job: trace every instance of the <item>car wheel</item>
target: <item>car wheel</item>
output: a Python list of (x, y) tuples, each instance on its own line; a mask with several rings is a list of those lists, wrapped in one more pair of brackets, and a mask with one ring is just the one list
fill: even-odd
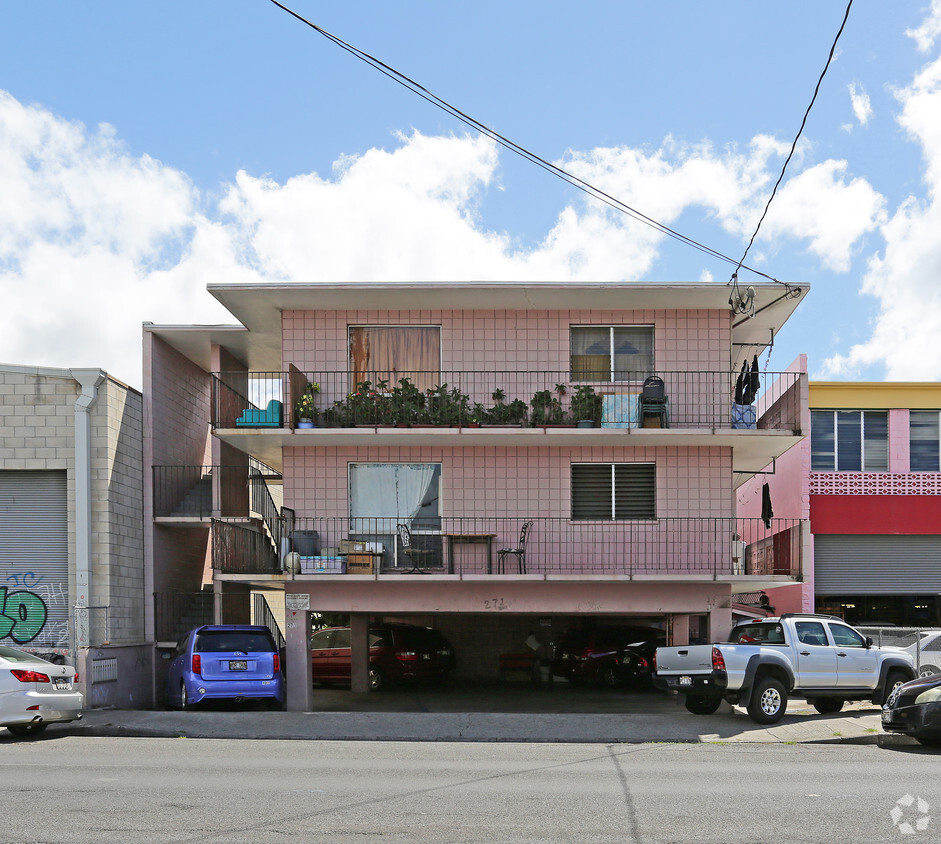
[(780, 720), (786, 711), (787, 701), (787, 693), (782, 684), (772, 677), (765, 677), (758, 680), (753, 690), (747, 709), (752, 720), (760, 724), (773, 724)]
[(882, 705), (885, 705), (892, 693), (899, 687), (910, 681), (909, 678), (903, 673), (896, 671), (890, 671), (888, 675), (885, 689), (882, 700)]
[(600, 678), (602, 685), (611, 688), (617, 687), (620, 683), (618, 675), (613, 664), (605, 664), (600, 671)]
[(939, 668), (933, 665), (922, 665), (919, 671), (919, 677), (928, 677), (940, 673)]
[(823, 714), (830, 714), (840, 712), (844, 706), (845, 700), (835, 697), (824, 697), (812, 700), (812, 704), (818, 713)]
[(370, 691), (379, 691), (385, 684), (385, 678), (381, 669), (375, 666), (370, 666), (368, 675)]
[(12, 735), (19, 737), (28, 737), (37, 735), (45, 730), (48, 724), (44, 722), (35, 723), (16, 725), (9, 725), (6, 727)]
[(684, 702), (685, 707), (691, 714), (702, 715), (710, 715), (716, 712), (721, 704), (723, 698), (716, 696), (694, 695), (686, 695)]
[(181, 681), (180, 704), (180, 710), (185, 711), (192, 709), (193, 705), (189, 700), (187, 690), (184, 682)]

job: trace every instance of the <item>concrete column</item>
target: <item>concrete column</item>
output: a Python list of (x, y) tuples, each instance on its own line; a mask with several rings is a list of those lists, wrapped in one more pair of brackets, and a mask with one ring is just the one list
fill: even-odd
[(732, 616), (731, 607), (717, 607), (709, 611), (709, 620), (708, 641), (713, 642), (726, 641), (732, 626)]
[(286, 639), (285, 652), (285, 669), (287, 697), (287, 710), (305, 712), (313, 710), (312, 670), (310, 654), (310, 612), (303, 610), (285, 609), (285, 635)]
[(369, 618), (368, 614), (351, 614), (350, 621), (351, 643), (351, 691), (355, 693), (368, 693), (370, 689), (369, 682), (369, 644), (368, 640)]
[(672, 617), (672, 646), (683, 646), (689, 644), (689, 615), (682, 615), (674, 614)]

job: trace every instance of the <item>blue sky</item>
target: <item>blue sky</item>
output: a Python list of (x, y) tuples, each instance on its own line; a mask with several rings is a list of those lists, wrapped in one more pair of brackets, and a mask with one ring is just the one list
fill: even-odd
[[(477, 280), (728, 281), (731, 268), (594, 203), (570, 186), (480, 137), (263, 0), (135, 3), (0, 4), (0, 281), (4, 298), (0, 361), (53, 366), (98, 366), (139, 387), (141, 323), (231, 322), (204, 289), (209, 281)], [(845, 11), (844, 1), (688, 2), (321, 2), (294, 0), (292, 8), (342, 39), (372, 54), (497, 131), (665, 224), (733, 258), (740, 258), (787, 154)], [(807, 352), (812, 378), (921, 380), (941, 378), (941, 357), (934, 352), (941, 324), (941, 0), (914, 4), (857, 0), (786, 177), (747, 263), (783, 281), (809, 282), (813, 291), (776, 341), (768, 368), (778, 370)]]

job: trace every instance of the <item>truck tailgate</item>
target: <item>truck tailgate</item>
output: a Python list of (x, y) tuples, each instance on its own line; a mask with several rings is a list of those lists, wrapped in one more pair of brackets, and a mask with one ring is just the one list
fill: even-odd
[(693, 646), (669, 647), (657, 647), (656, 656), (657, 674), (699, 674), (712, 672), (712, 645), (691, 645)]

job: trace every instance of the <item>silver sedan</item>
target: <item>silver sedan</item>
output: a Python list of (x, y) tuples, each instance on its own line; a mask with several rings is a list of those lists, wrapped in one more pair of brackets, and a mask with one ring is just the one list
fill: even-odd
[(40, 733), (49, 723), (74, 721), (82, 717), (83, 695), (73, 687), (77, 678), (74, 667), (55, 664), (29, 653), (5, 646), (0, 646), (0, 726), (5, 727), (15, 736), (28, 736)]

